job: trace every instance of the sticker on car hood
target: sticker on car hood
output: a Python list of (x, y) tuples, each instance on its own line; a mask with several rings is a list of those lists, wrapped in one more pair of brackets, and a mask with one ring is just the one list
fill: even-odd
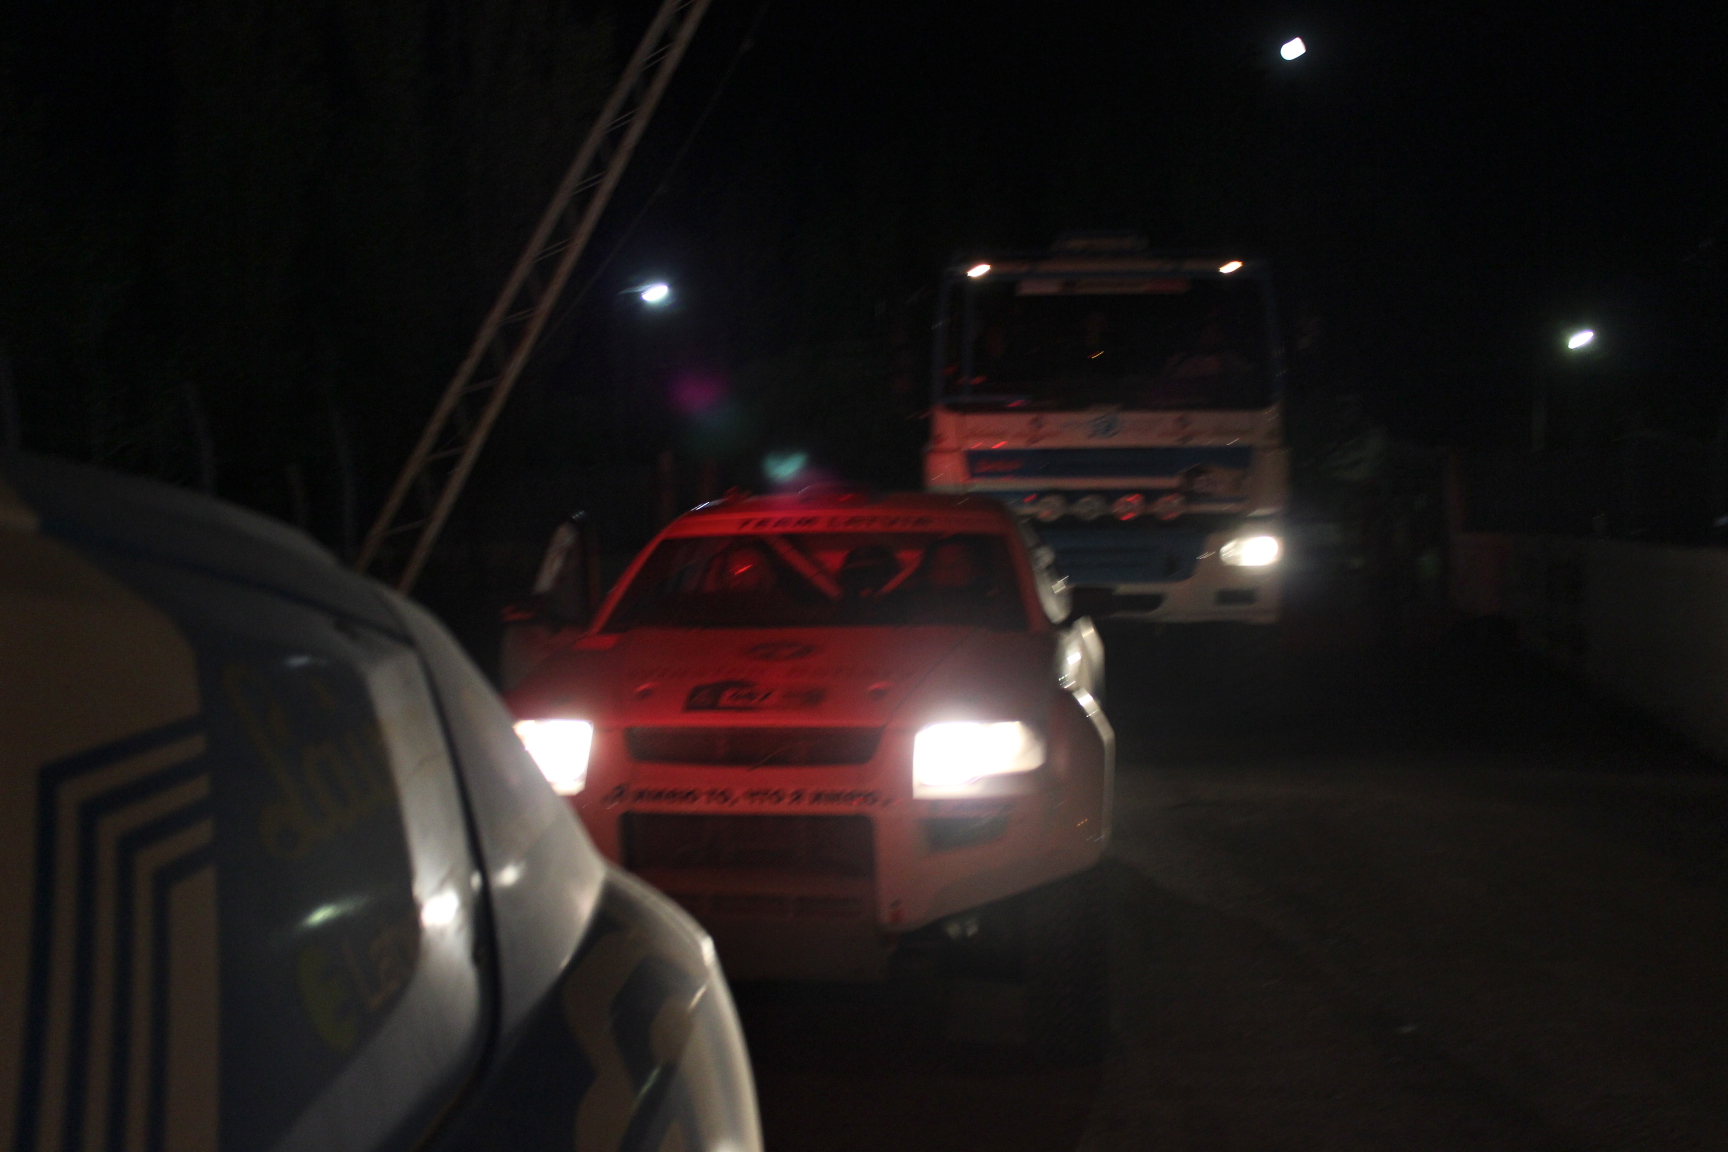
[(827, 692), (823, 687), (797, 684), (764, 685), (750, 680), (724, 680), (695, 686), (687, 695), (684, 707), (685, 711), (722, 711), (797, 710), (812, 709), (820, 706)]

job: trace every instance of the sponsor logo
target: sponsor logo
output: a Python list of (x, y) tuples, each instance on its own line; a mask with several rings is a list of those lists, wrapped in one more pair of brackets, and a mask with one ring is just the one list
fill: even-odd
[(808, 709), (818, 707), (826, 694), (822, 687), (798, 686), (767, 687), (748, 680), (729, 680), (699, 685), (693, 688), (686, 697), (685, 711), (747, 711), (767, 709)]

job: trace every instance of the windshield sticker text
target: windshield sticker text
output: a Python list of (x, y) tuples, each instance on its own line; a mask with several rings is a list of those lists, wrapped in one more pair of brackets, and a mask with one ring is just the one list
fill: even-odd
[(818, 515), (760, 517), (740, 519), (736, 528), (741, 531), (834, 530), (902, 530), (930, 528), (935, 522), (935, 518), (928, 515), (900, 514), (824, 514)]

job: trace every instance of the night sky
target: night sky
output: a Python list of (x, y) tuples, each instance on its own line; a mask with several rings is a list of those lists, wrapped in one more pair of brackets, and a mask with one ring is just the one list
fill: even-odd
[[(1359, 392), (1396, 432), (1429, 442), (1489, 443), (1522, 433), (1523, 389), (1572, 325), (1591, 324), (1602, 333), (1597, 369), (1672, 375), (1687, 393), (1721, 388), (1704, 348), (1720, 324), (1720, 265), (1706, 245), (1728, 213), (1720, 32), (1702, 21), (1651, 20), (1605, 4), (1560, 7), (1131, 5), (1082, 2), (1054, 6), (892, 3), (775, 6), (672, 200), (631, 250), (638, 264), (697, 273), (705, 291), (730, 295), (736, 271), (706, 209), (733, 196), (780, 196), (801, 225), (820, 230), (824, 215), (852, 213), (864, 248), (884, 240), (901, 290), (913, 289), (949, 254), (976, 246), (1042, 246), (1064, 228), (1132, 228), (1159, 245), (1241, 249), (1269, 256), (1280, 273), (1290, 334), (1310, 338), (1304, 383)], [(732, 50), (755, 5), (718, 6), (683, 84), (681, 103), (705, 97), (714, 65)], [(1299, 33), (1311, 50), (1292, 64), (1277, 59), (1277, 45)], [(859, 252), (821, 252), (814, 259), (860, 260)], [(791, 238), (774, 256), (798, 266)]]
[[(1163, 5), (717, 0), (586, 257), (559, 322), (507, 414), (454, 532), (502, 522), (535, 537), (559, 507), (603, 504), (631, 523), (659, 452), (675, 451), (684, 499), (704, 458), (718, 482), (757, 483), (766, 452), (805, 450), (828, 475), (915, 484), (934, 277), (957, 252), (1042, 246), (1067, 229), (1134, 229), (1158, 245), (1259, 254), (1274, 264), (1292, 356), (1292, 417), (1347, 410), (1411, 444), (1514, 451), (1527, 437), (1533, 380), (1588, 397), (1603, 428), (1635, 423), (1699, 442), (1713, 439), (1723, 400), (1724, 38), (1712, 24), (1606, 6)], [(0, 324), (26, 445), (196, 485), (301, 523), (339, 549), (353, 546), (653, 5), (572, 0), (479, 0), (463, 5), (377, 4), (13, 5), (0, 27)], [(653, 277), (674, 285), (673, 304), (650, 315), (624, 290)], [(1563, 334), (1583, 324), (1601, 333), (1590, 357), (1566, 357)], [(1276, 51), (1293, 34), (1310, 50), (1287, 64)]]

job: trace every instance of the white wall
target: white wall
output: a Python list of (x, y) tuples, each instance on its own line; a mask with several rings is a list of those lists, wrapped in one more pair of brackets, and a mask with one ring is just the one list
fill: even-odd
[(1503, 602), (1505, 614), (1514, 620), (1525, 643), (1586, 678), (1604, 692), (1644, 712), (1706, 750), (1728, 759), (1728, 550), (1643, 544), (1623, 541), (1520, 537), (1513, 540)]
[(1728, 550), (1647, 545), (1618, 541), (1595, 541), (1590, 546), (1586, 579), (1588, 612), (1586, 674), (1594, 682), (1719, 755), (1728, 756)]

